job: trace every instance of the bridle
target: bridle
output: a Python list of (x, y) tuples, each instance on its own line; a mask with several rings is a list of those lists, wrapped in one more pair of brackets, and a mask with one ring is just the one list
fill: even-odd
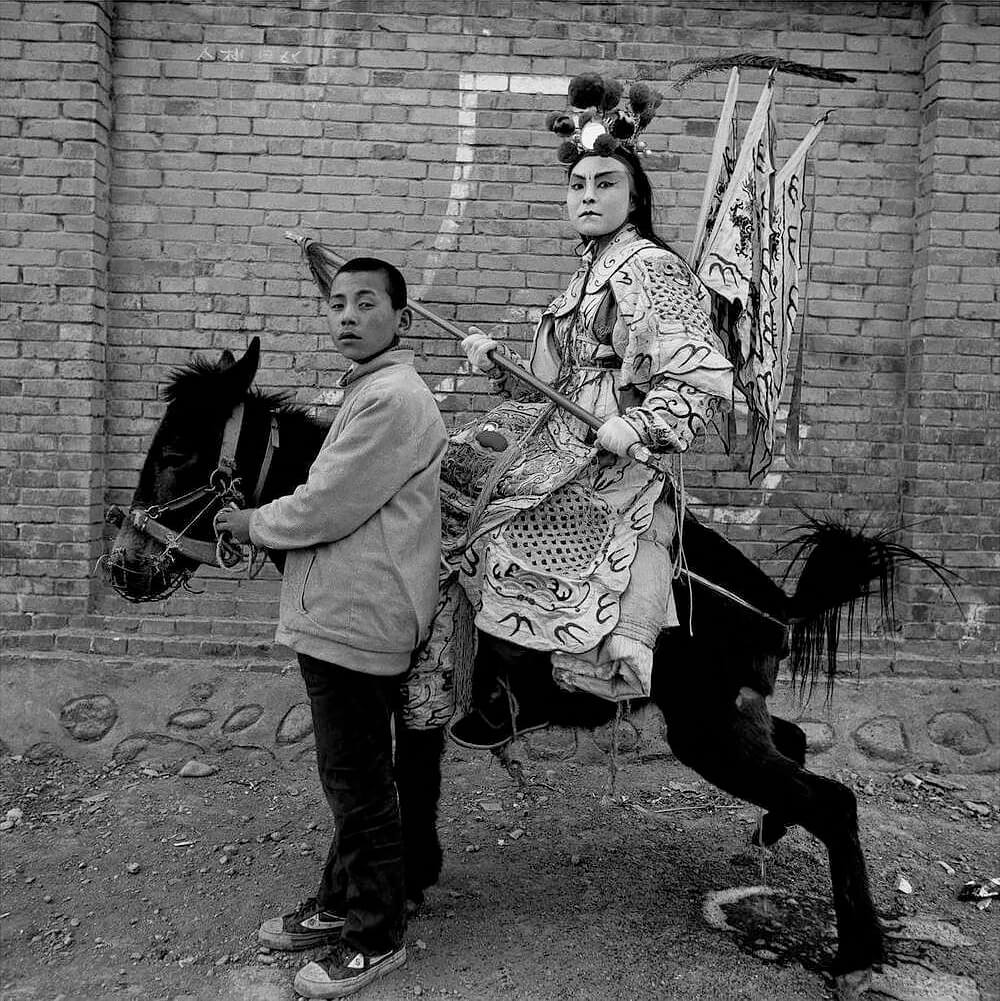
[[(154, 539), (165, 548), (155, 559), (155, 569), (168, 578), (179, 555), (197, 563), (230, 570), (244, 561), (242, 547), (216, 529), (216, 540), (212, 542), (193, 538), (188, 534), (196, 523), (215, 507), (216, 512), (229, 504), (241, 508), (246, 506), (241, 477), (237, 476), (236, 458), (246, 406), (240, 401), (226, 421), (219, 458), (206, 483), (175, 498), (144, 508), (133, 505), (126, 511), (117, 505), (110, 505), (105, 515), (106, 522), (120, 527), (127, 521), (138, 531)], [(280, 441), (277, 415), (272, 414), (265, 452), (251, 499), (251, 506), (258, 506)], [(188, 579), (194, 570), (181, 570), (175, 579), (154, 596), (136, 599), (114, 584), (113, 572), (116, 568), (128, 572), (124, 564), (115, 564), (113, 552), (111, 561), (104, 555), (98, 562), (100, 569), (112, 570), (112, 586), (131, 601), (158, 600), (167, 596)], [(160, 520), (164, 514), (189, 508), (201, 504), (193, 515), (179, 531), (167, 526)]]

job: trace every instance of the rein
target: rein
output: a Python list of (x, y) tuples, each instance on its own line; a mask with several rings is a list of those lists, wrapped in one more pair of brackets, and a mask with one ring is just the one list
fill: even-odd
[(789, 623), (782, 621), (750, 603), (743, 597), (702, 576), (691, 571), (686, 567), (680, 567), (679, 574), (687, 577), (690, 582), (702, 585), (751, 612), (785, 629), (789, 628)]
[[(244, 560), (242, 547), (217, 531), (215, 542), (193, 539), (187, 534), (195, 523), (214, 506), (222, 507), (231, 504), (241, 508), (245, 506), (241, 480), (236, 474), (236, 455), (241, 435), (245, 406), (240, 401), (227, 420), (217, 465), (204, 485), (170, 500), (144, 509), (132, 505), (127, 512), (116, 505), (109, 506), (105, 517), (108, 522), (119, 526), (128, 520), (136, 530), (151, 537), (165, 547), (162, 559), (171, 560), (176, 553), (201, 564), (231, 569)], [(251, 500), (252, 506), (258, 506), (275, 454), (280, 444), (278, 420), (272, 413), (265, 453)], [(188, 507), (206, 498), (206, 502), (179, 532), (159, 521), (163, 514)]]

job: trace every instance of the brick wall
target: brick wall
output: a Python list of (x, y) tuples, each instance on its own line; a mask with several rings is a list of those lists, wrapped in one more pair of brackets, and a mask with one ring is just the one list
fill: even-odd
[(58, 621), (87, 612), (91, 596), (90, 570), (100, 552), (105, 492), (105, 445), (108, 246), (111, 103), (109, 2), (81, 0), (77, 3), (0, 3), (3, 105), (1, 161), (4, 254), (0, 269), (3, 330), (0, 342), (0, 390), (2, 394), (3, 582), (0, 603), (6, 623)]
[[(806, 331), (801, 440), (793, 463), (779, 458), (763, 485), (747, 486), (744, 457), (710, 446), (686, 465), (687, 486), (702, 512), (775, 574), (788, 562), (775, 546), (803, 510), (883, 527), (911, 526), (904, 539), (963, 574), (961, 613), (919, 574), (904, 578), (899, 609), (905, 625), (896, 643), (870, 646), (876, 671), (891, 663), (934, 676), (991, 671), (997, 643), (995, 252), (998, 31), (993, 3), (660, 2), (609, 4), (509, 0), (190, 3), (0, 3), (9, 95), (3, 191), (14, 219), (3, 270), (5, 484), (10, 484), (3, 608), (8, 621), (39, 626), (122, 605), (85, 578), (101, 540), (99, 504), (127, 501), (152, 428), (163, 409), (156, 392), (169, 370), (197, 353), (242, 348), (253, 333), (264, 339), (260, 386), (292, 390), (301, 402), (322, 402), (344, 364), (328, 347), (312, 286), (283, 230), (301, 228), (347, 253), (377, 253), (402, 266), (415, 293), (459, 324), (478, 323), (523, 347), (535, 316), (574, 269), (573, 234), (562, 218), (563, 178), (543, 116), (562, 106), (567, 77), (586, 68), (667, 83), (669, 61), (750, 49), (853, 72), (858, 82), (843, 87), (779, 77), (780, 162), (823, 110), (836, 109), (815, 151), (815, 212)], [(648, 135), (661, 234), (683, 251), (690, 241), (725, 81), (723, 73), (669, 95)], [(451, 420), (488, 405), (482, 381), (462, 373), (456, 344), (423, 322), (417, 330), (418, 364)], [(204, 572), (206, 592), (150, 610), (166, 617), (273, 618), (276, 580), (214, 580)], [(745, 74), (744, 121), (763, 76)]]
[(913, 261), (901, 493), (902, 518), (912, 526), (907, 542), (922, 552), (945, 555), (964, 578), (962, 615), (941, 600), (939, 592), (909, 575), (911, 602), (907, 639), (908, 669), (923, 673), (940, 670), (941, 650), (957, 650), (960, 665), (968, 662), (966, 651), (989, 650), (989, 636), (997, 636), (998, 552), (1000, 548), (1000, 420), (998, 416), (1000, 361), (997, 324), (997, 229), (1000, 204), (1000, 128), (997, 111), (1000, 88), (995, 60), (1000, 54), (1000, 8), (935, 3), (926, 20)]

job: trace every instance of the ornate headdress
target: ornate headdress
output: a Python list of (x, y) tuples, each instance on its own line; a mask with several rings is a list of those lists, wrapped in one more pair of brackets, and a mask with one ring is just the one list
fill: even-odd
[(623, 100), (625, 85), (617, 81), (605, 80), (597, 73), (585, 73), (574, 77), (569, 83), (568, 96), (571, 109), (564, 112), (553, 112), (547, 118), (546, 124), (550, 131), (565, 138), (557, 152), (559, 161), (570, 164), (586, 153), (611, 156), (621, 147), (637, 155), (646, 152), (646, 144), (639, 138), (651, 121), (664, 96), (644, 82), (635, 82), (628, 86), (627, 97)]

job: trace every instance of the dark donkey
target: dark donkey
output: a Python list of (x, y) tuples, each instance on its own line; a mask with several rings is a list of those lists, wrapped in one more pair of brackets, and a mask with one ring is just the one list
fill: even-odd
[[(681, 627), (663, 633), (656, 652), (651, 699), (665, 716), (669, 743), (679, 759), (718, 787), (767, 810), (758, 833), (764, 844), (772, 844), (796, 823), (821, 840), (828, 850), (839, 941), (836, 973), (862, 971), (884, 959), (883, 935), (872, 900), (859, 839), (855, 796), (847, 786), (804, 769), (806, 738), (799, 726), (769, 715), (764, 699), (772, 693), (778, 666), (791, 647), (793, 672), (810, 682), (824, 665), (832, 684), (841, 612), (852, 622), (856, 606), (864, 610), (870, 586), (878, 581), (884, 613), (890, 613), (893, 568), (905, 562), (918, 562), (940, 572), (934, 564), (882, 538), (867, 538), (830, 524), (813, 523), (798, 541), (803, 567), (795, 594), (789, 596), (723, 538), (688, 516), (682, 533), (689, 577), (676, 588)], [(217, 547), (211, 519), (222, 503), (233, 501), (253, 506), (290, 492), (303, 481), (327, 431), (326, 427), (280, 397), (250, 390), (259, 362), (259, 341), (256, 337), (238, 362), (228, 351), (214, 364), (199, 360), (175, 373), (165, 392), (168, 405), (149, 450), (129, 512), (111, 511), (121, 528), (103, 565), (111, 586), (130, 601), (163, 599), (188, 579), (201, 562), (215, 564)], [(436, 830), (442, 730), (417, 730), (397, 726), (397, 777), (405, 831), (408, 894), (417, 901), (440, 874), (441, 852)], [(552, 720), (558, 725), (595, 727), (613, 719), (615, 706), (591, 697), (561, 695), (552, 691)], [(481, 649), (495, 649), (496, 640), (488, 639)], [(271, 553), (280, 570), (283, 555)]]

